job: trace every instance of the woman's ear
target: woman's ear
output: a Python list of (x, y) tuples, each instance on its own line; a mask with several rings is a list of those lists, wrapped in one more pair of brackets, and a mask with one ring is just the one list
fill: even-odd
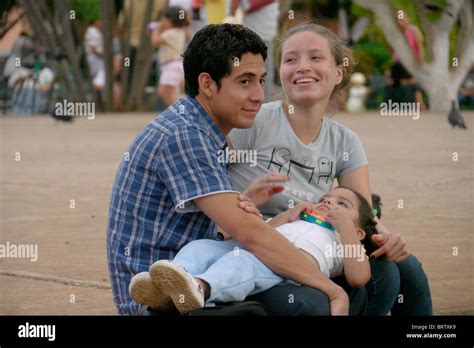
[(361, 239), (361, 241), (365, 238), (366, 234), (366, 233), (362, 228), (358, 227), (357, 230), (357, 234), (360, 241)]
[(216, 92), (217, 91), (215, 82), (212, 78), (208, 73), (203, 72), (199, 75), (198, 80), (199, 90), (208, 98), (210, 98), (214, 96)]
[(343, 78), (343, 67), (342, 65), (338, 65), (337, 67), (336, 84), (336, 85), (340, 84)]

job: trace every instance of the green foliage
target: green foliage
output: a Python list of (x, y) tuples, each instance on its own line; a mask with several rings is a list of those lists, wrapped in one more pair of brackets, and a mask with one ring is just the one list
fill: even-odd
[(391, 53), (386, 41), (363, 41), (355, 44), (352, 48), (354, 51), (357, 63), (356, 70), (361, 72), (368, 76), (378, 73), (381, 74), (391, 66)]
[(100, 0), (73, 0), (72, 8), (75, 12), (75, 16), (77, 21), (88, 23), (92, 22), (100, 17)]
[(391, 51), (384, 34), (380, 27), (376, 24), (375, 17), (372, 11), (358, 6), (352, 3), (350, 14), (355, 18), (362, 16), (369, 16), (371, 21), (365, 32), (363, 37), (356, 43), (352, 47), (357, 63), (355, 70), (361, 72), (368, 77), (375, 74), (381, 74), (391, 66)]

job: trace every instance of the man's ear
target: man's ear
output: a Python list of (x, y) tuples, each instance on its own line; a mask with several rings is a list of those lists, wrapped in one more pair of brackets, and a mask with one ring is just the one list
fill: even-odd
[(358, 227), (357, 226), (357, 231), (358, 239), (362, 241), (365, 238), (366, 234), (366, 233), (362, 228)]
[(198, 79), (199, 89), (207, 98), (210, 98), (214, 96), (217, 92), (217, 87), (215, 82), (212, 78), (208, 73), (203, 72), (199, 75)]

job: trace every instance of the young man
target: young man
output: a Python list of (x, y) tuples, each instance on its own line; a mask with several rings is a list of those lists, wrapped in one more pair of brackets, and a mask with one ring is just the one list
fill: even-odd
[[(190, 241), (200, 239), (217, 239), (217, 225), (232, 236), (248, 251), (257, 257), (274, 272), (302, 284), (318, 288), (329, 294), (329, 302), (335, 296), (347, 296), (342, 288), (337, 288), (337, 294), (332, 289), (329, 279), (325, 278), (311, 260), (302, 255), (290, 242), (262, 220), (238, 207), (238, 194), (228, 173), (226, 164), (221, 161), (218, 154), (226, 147), (226, 135), (234, 128), (250, 128), (264, 100), (263, 86), (265, 75), (264, 61), (267, 49), (260, 37), (247, 28), (237, 25), (224, 24), (206, 26), (195, 35), (184, 54), (185, 87), (187, 96), (173, 104), (143, 130), (132, 143), (119, 168), (113, 187), (110, 207), (107, 239), (108, 261), (114, 300), (120, 314), (142, 314), (146, 309), (132, 301), (127, 289), (133, 275), (147, 270), (152, 263), (160, 259), (172, 259), (179, 250)], [(300, 308), (296, 302), (294, 308)]]

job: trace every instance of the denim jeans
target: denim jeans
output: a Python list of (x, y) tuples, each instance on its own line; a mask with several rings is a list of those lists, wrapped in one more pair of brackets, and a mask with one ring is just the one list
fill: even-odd
[[(209, 300), (219, 302), (250, 300), (258, 301), (265, 305), (270, 315), (330, 315), (330, 307), (327, 295), (321, 291), (311, 287), (300, 285), (290, 281), (286, 281), (272, 272), (256, 258), (245, 250), (241, 249), (237, 241), (233, 240), (223, 241), (197, 240), (183, 247), (173, 261), (182, 266), (191, 274), (205, 280), (211, 284), (211, 296)], [(350, 315), (364, 315), (367, 309), (368, 299), (366, 288), (354, 289), (349, 286), (343, 276), (332, 279), (345, 289), (349, 296), (350, 302)], [(239, 272), (230, 272), (231, 266), (236, 260), (239, 267)], [(220, 266), (212, 266), (214, 262), (223, 257), (227, 260), (220, 260)], [(270, 288), (269, 290), (263, 291), (264, 288)], [(235, 257), (238, 252), (239, 258)]]
[[(350, 301), (349, 315), (385, 315), (390, 311), (396, 300), (400, 287), (400, 277), (398, 269), (395, 263), (389, 263), (384, 256), (377, 258), (371, 258), (370, 261), (372, 277), (366, 286), (358, 289), (351, 288), (347, 282), (344, 276), (331, 279), (345, 289)], [(255, 300), (265, 304), (267, 311), (270, 315), (330, 315), (330, 311), (329, 300), (327, 295), (319, 290), (306, 286), (298, 286), (287, 284), (274, 287), (261, 293), (247, 298), (249, 300)], [(295, 300), (294, 304), (288, 303), (288, 296), (293, 295)]]
[(371, 278), (365, 287), (367, 289), (369, 301), (367, 310), (365, 314), (367, 315), (384, 316), (390, 311), (394, 304), (399, 293), (400, 285), (400, 277), (398, 269), (395, 263), (387, 261), (386, 256), (383, 255), (377, 258), (373, 257), (369, 259), (371, 270)]
[(179, 251), (174, 260), (174, 262), (185, 268), (192, 275), (205, 281), (210, 285), (211, 292), (208, 302), (230, 302), (243, 301), (249, 295), (261, 292), (287, 280), (274, 273), (254, 255), (243, 249), (239, 243), (235, 240), (222, 241), (206, 240), (198, 240), (189, 243)]
[(428, 280), (420, 262), (418, 260), (414, 255), (409, 255), (408, 258), (401, 262), (396, 264), (400, 277), (400, 293), (394, 306), (391, 311), (392, 315), (409, 315), (413, 316), (418, 315), (432, 315), (432, 302)]

